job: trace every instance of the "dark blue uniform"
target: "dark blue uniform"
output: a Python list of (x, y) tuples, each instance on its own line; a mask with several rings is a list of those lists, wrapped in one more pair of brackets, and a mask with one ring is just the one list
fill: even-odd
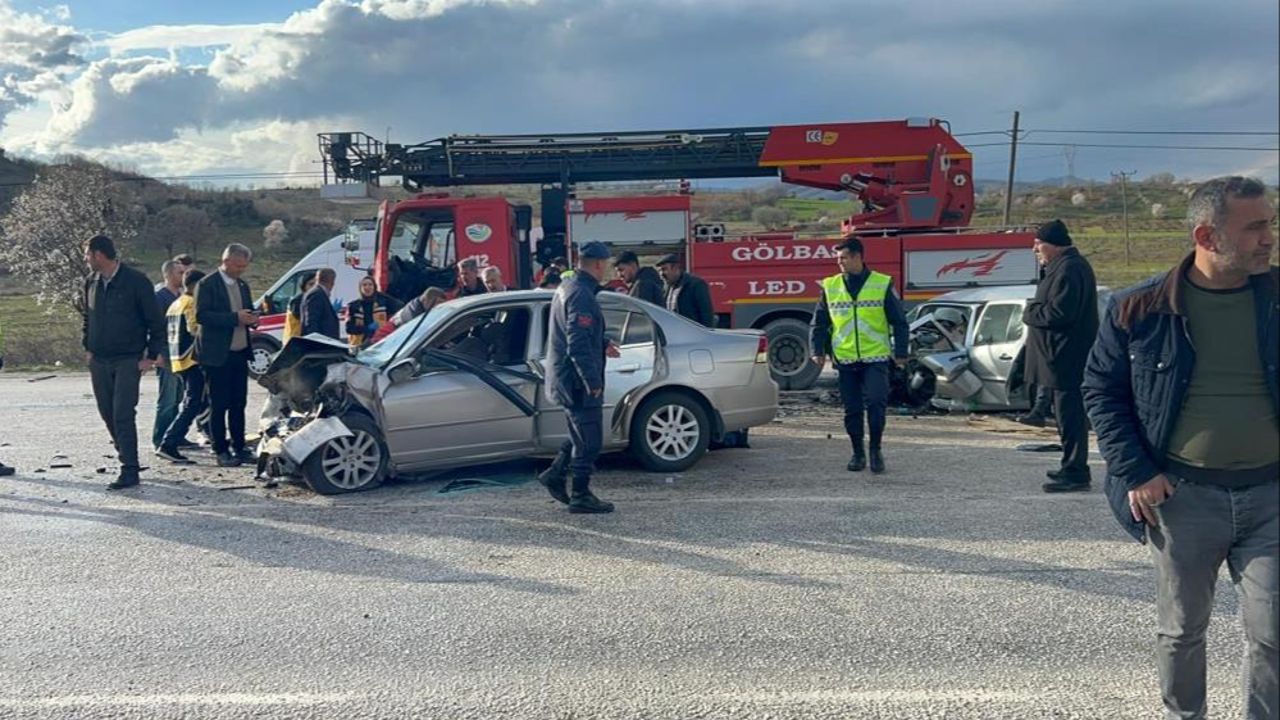
[(605, 320), (596, 296), (600, 287), (596, 279), (586, 272), (577, 272), (558, 288), (551, 304), (550, 337), (546, 391), (548, 399), (563, 406), (568, 420), (570, 439), (562, 449), (562, 453), (572, 452), (573, 493), (574, 497), (587, 494), (594, 463), (600, 452), (603, 436), (603, 415), (602, 411), (605, 371)]

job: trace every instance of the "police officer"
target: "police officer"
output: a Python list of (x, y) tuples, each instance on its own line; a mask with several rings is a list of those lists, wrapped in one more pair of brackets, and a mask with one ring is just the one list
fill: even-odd
[(863, 443), (863, 410), (869, 423), (870, 447), (870, 469), (874, 474), (886, 471), (881, 448), (890, 384), (890, 361), (904, 365), (908, 351), (908, 326), (901, 304), (892, 290), (892, 279), (887, 275), (870, 270), (864, 263), (864, 248), (859, 238), (850, 237), (838, 246), (838, 262), (842, 272), (822, 280), (823, 293), (816, 306), (811, 325), (811, 343), (814, 363), (822, 368), (828, 356), (832, 357), (839, 375), (840, 391), (845, 410), (844, 423), (853, 447), (853, 455), (847, 466), (848, 471), (860, 471), (867, 467), (868, 459)]
[[(551, 467), (539, 475), (538, 479), (555, 499), (568, 505), (570, 513), (609, 513), (615, 506), (594, 496), (589, 489), (590, 477), (603, 440), (603, 398), (606, 357), (618, 357), (618, 350), (605, 339), (605, 320), (596, 296), (606, 275), (611, 253), (602, 242), (589, 242), (581, 247), (577, 271), (557, 289), (551, 305), (551, 337), (546, 384), (547, 398), (565, 407), (570, 438), (562, 447)], [(566, 479), (570, 468), (573, 476), (572, 495), (566, 493)]]

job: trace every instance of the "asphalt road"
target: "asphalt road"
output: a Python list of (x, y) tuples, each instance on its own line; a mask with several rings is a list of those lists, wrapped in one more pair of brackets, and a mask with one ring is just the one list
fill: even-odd
[[(753, 449), (715, 451), (689, 473), (671, 477), (647, 474), (625, 461), (611, 460), (595, 482), (598, 494), (619, 504), (612, 516), (569, 516), (536, 486), (441, 495), (447, 477), (400, 483), (355, 496), (322, 499), (301, 488), (229, 489), (248, 482), (247, 472), (217, 471), (206, 456), (195, 469), (151, 468), (139, 490), (105, 493), (108, 440), (95, 413), (85, 375), (36, 381), (0, 374), (0, 460), (20, 468), (0, 488), (0, 718), (868, 718), (1157, 718), (1152, 574), (1146, 550), (1119, 532), (1100, 493), (1047, 497), (1037, 489), (1050, 458), (1012, 449), (1028, 439), (976, 429), (960, 418), (891, 418), (887, 475), (849, 474), (835, 408), (790, 404), (778, 423), (752, 432)], [(1223, 581), (1209, 643), (1214, 717), (1239, 716), (1240, 633), (1234, 591)], [(452, 478), (508, 476), (522, 468), (473, 469)], [(149, 381), (139, 417), (149, 427), (154, 386)]]

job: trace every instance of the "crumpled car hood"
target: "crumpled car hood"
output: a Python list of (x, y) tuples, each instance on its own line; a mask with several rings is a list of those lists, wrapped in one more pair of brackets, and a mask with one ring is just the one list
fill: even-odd
[(332, 405), (347, 401), (349, 392), (372, 410), (379, 373), (376, 369), (360, 363), (353, 358), (346, 343), (316, 334), (291, 338), (277, 355), (258, 382), (271, 393), (282, 396), (294, 410), (306, 413), (312, 412), (321, 404)]

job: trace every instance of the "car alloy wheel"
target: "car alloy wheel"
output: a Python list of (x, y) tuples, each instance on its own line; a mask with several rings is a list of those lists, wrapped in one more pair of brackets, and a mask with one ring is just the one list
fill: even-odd
[(698, 419), (683, 405), (670, 404), (662, 406), (652, 414), (645, 428), (645, 439), (653, 453), (663, 460), (675, 462), (684, 459), (694, 452), (698, 444), (700, 433)]
[(381, 462), (381, 449), (376, 439), (362, 430), (356, 430), (352, 436), (336, 438), (328, 442), (322, 452), (321, 467), (326, 479), (335, 486), (343, 490), (357, 490), (372, 483), (377, 479)]

